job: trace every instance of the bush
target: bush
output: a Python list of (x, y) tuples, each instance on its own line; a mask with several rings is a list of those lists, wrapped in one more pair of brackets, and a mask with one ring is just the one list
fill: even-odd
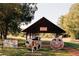
[(77, 39), (79, 39), (79, 34), (76, 34), (75, 37)]

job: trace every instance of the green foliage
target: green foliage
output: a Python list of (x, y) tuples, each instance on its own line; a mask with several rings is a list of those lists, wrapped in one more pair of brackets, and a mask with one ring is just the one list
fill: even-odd
[(75, 34), (76, 36), (79, 32), (79, 4), (73, 4), (70, 9), (68, 13), (69, 14), (64, 15), (60, 17), (59, 25), (70, 35), (71, 35), (71, 37), (75, 38)]
[[(22, 14), (21, 15), (21, 19), (22, 21), (28, 23), (26, 22), (30, 22), (34, 17), (35, 12), (37, 9), (36, 3), (26, 3), (22, 4), (21, 12)], [(34, 6), (34, 7), (33, 8), (33, 6)]]
[(2, 33), (5, 39), (8, 31), (13, 31), (14, 32), (18, 29), (17, 25), (18, 27), (18, 22), (17, 22), (19, 18), (18, 19), (20, 12), (19, 14), (20, 8), (21, 5), (19, 4), (10, 4), (4, 3), (6, 4), (0, 4), (0, 12), (1, 12), (0, 16), (2, 16), (4, 17), (1, 17), (0, 22), (0, 28)]
[(79, 34), (77, 34), (75, 35), (76, 39), (79, 39)]
[[(25, 3), (25, 4), (20, 4), (19, 2), (17, 5), (16, 3), (11, 3), (9, 4), (9, 3), (2, 3), (2, 4), (0, 4), (0, 33), (2, 33), (2, 35), (1, 35), (2, 38), (2, 35), (4, 36), (4, 39), (6, 39), (7, 38), (7, 34), (8, 32), (11, 32), (12, 34), (16, 34), (19, 33), (22, 30), (20, 29), (20, 24), (21, 24), (21, 22), (28, 22), (31, 21), (34, 16), (35, 11), (37, 10), (36, 4), (33, 4), (33, 3)], [(30, 7), (31, 4), (35, 5), (35, 7), (32, 8), (32, 7)], [(33, 10), (34, 8), (36, 8), (36, 10)], [(31, 14), (33, 14), (32, 16)], [(34, 13), (31, 12), (34, 12)], [(29, 18), (29, 17), (31, 17)], [(27, 21), (27, 20), (29, 20)], [(33, 11), (32, 10), (33, 10)], [(31, 15), (31, 16), (30, 15)], [(26, 21), (25, 20), (26, 20)]]

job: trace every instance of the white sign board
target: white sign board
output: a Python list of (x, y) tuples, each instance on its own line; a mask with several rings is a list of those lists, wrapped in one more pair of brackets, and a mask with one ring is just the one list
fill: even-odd
[(47, 31), (47, 27), (40, 27), (40, 31)]
[(18, 41), (16, 40), (4, 40), (3, 43), (3, 47), (10, 47), (17, 48), (18, 46)]

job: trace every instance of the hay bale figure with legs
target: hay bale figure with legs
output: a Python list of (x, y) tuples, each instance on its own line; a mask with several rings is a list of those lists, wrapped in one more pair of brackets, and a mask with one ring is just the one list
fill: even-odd
[(36, 37), (37, 38), (31, 39), (26, 41), (26, 46), (27, 48), (32, 50), (33, 53), (35, 50), (39, 50), (41, 47), (41, 43), (40, 38)]

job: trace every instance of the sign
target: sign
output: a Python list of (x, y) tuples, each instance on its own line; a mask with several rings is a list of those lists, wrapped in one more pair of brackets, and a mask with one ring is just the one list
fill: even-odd
[(47, 31), (47, 27), (40, 27), (40, 31)]
[(17, 48), (18, 46), (18, 41), (16, 40), (4, 40), (3, 43), (3, 47), (10, 47)]

